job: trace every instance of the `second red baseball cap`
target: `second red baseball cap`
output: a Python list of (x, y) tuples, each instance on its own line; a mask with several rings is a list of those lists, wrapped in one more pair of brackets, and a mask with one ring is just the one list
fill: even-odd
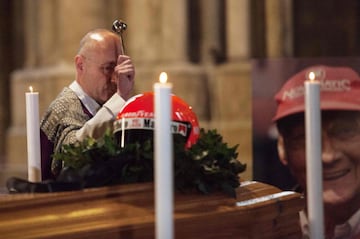
[(287, 116), (298, 113), (304, 112), (304, 82), (309, 79), (309, 73), (312, 72), (315, 74), (315, 79), (320, 81), (321, 86), (320, 87), (321, 91), (320, 96), (321, 100), (320, 104), (322, 110), (356, 110), (360, 111), (360, 79), (358, 74), (352, 68), (346, 67), (333, 67), (322, 65), (317, 65), (305, 69), (296, 74), (289, 79), (275, 96), (275, 100), (277, 104), (277, 108), (275, 116), (273, 117), (273, 121), (276, 121)]

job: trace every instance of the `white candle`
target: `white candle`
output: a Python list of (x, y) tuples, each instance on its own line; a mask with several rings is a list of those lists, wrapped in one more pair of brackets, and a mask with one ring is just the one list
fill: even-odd
[(173, 208), (173, 141), (171, 131), (171, 117), (172, 113), (171, 102), (171, 94), (172, 84), (166, 82), (167, 80), (167, 74), (163, 71), (160, 75), (160, 83), (155, 83), (154, 88), (155, 106), (154, 104), (155, 124), (154, 136), (155, 138), (155, 143), (154, 147), (155, 151), (155, 198), (156, 220), (156, 239), (170, 239), (174, 237)]
[(39, 114), (39, 96), (38, 92), (33, 92), (31, 85), (29, 88), (30, 92), (26, 92), (26, 120), (27, 136), (28, 166), (28, 180), (34, 182), (41, 181), (41, 165), (40, 142), (40, 137)]
[(310, 238), (320, 239), (324, 238), (324, 224), (323, 205), (322, 166), (321, 154), (322, 150), (321, 131), (321, 119), (320, 96), (320, 82), (316, 78), (314, 72), (310, 72), (308, 76), (309, 80), (305, 81), (305, 109), (306, 141), (306, 147), (307, 191), (307, 209), (310, 234)]

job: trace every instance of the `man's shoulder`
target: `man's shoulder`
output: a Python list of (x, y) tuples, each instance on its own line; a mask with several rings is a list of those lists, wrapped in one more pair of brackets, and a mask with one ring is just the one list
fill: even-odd
[(68, 87), (65, 87), (59, 94), (55, 99), (53, 102), (53, 103), (60, 102), (65, 102), (70, 101), (79, 100), (75, 92)]
[(65, 87), (58, 96), (54, 99), (45, 112), (42, 117), (40, 125), (43, 130), (49, 128), (54, 129), (65, 120), (74, 119), (80, 120), (82, 122), (87, 119), (85, 114), (83, 111), (82, 105), (80, 100), (77, 96), (74, 91), (67, 87)]
[(80, 99), (77, 96), (74, 91), (67, 87), (65, 87), (59, 94), (50, 104), (43, 116), (43, 121), (44, 119), (53, 118), (61, 118), (67, 115), (71, 112), (80, 112), (82, 111), (82, 107)]
[(70, 106), (74, 106), (74, 104), (79, 104), (80, 106), (80, 101), (74, 91), (67, 87), (66, 86), (52, 102), (49, 107), (51, 109), (58, 109), (60, 106), (60, 109), (67, 110)]

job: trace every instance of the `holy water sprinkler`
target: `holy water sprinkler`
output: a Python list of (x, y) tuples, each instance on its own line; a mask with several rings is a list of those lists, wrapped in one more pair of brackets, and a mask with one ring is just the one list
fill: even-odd
[(115, 20), (112, 25), (112, 30), (120, 36), (124, 54), (125, 54), (125, 49), (124, 42), (122, 37), (122, 33), (127, 29), (127, 25), (124, 21), (120, 20)]

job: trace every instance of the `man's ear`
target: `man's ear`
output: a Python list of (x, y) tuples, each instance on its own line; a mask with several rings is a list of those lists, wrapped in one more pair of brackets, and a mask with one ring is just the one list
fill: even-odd
[(80, 55), (76, 55), (74, 60), (75, 62), (75, 67), (78, 72), (81, 71), (83, 71), (83, 60), (81, 56)]
[(280, 135), (278, 136), (277, 147), (279, 158), (282, 164), (287, 165), (288, 163), (286, 155), (286, 151), (284, 143), (284, 139), (283, 139), (282, 135)]

